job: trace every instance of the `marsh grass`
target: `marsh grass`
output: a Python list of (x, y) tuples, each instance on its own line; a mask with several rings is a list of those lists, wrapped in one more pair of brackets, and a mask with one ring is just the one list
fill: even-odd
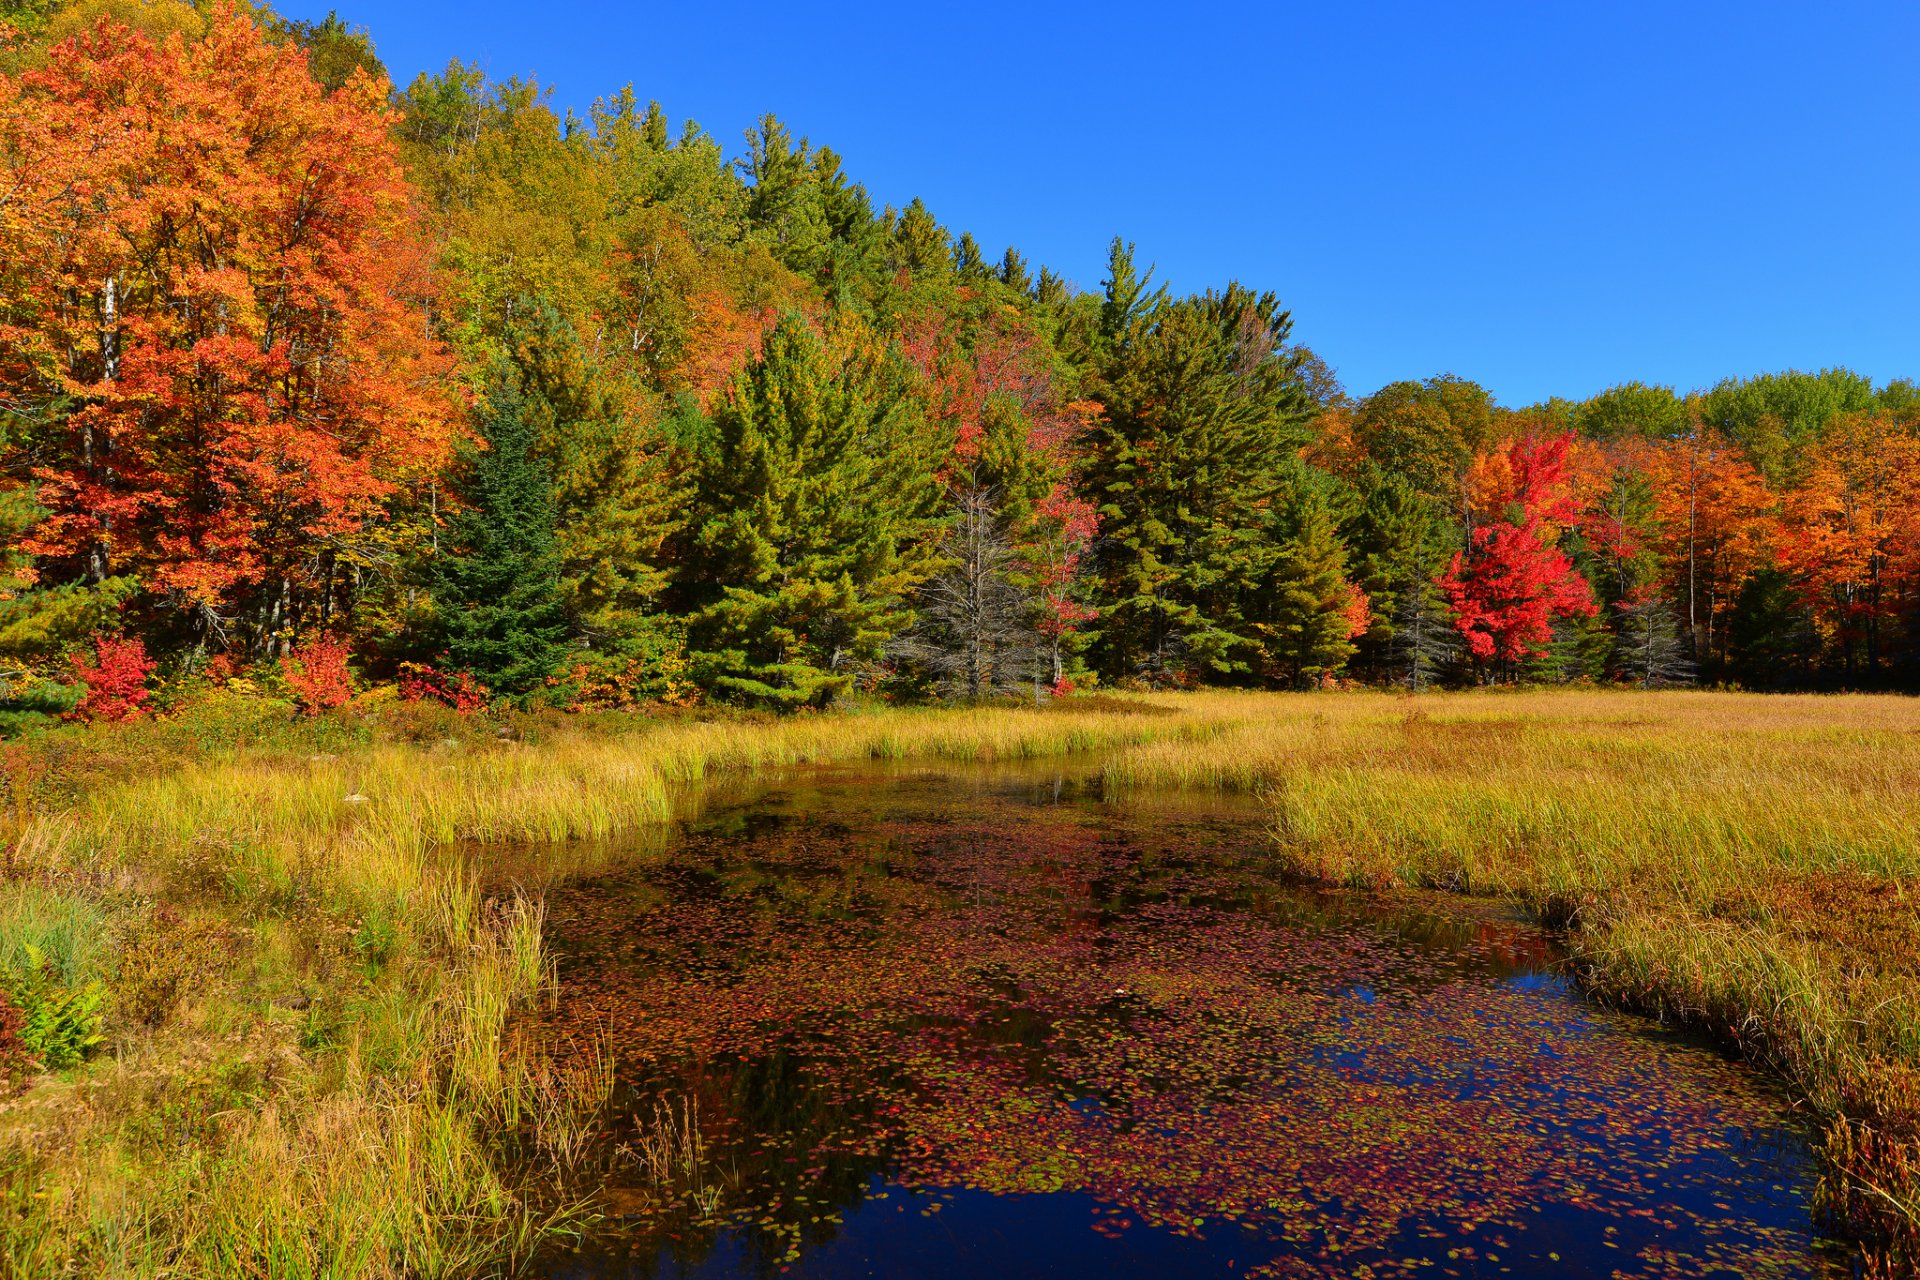
[(1203, 736), (1222, 727), (1208, 716), (1104, 699), (1081, 708), (894, 711), (771, 720), (484, 723), (428, 714), (386, 724), (317, 725), (284, 721), (245, 704), (201, 725), (202, 747), (175, 724), (55, 739), (34, 762), (13, 761), (6, 880), (0, 884), (0, 973), (31, 942), (76, 978), (106, 974), (114, 981), (110, 1050), (82, 1069), (34, 1082), (0, 1109), (0, 1246), (9, 1276), (464, 1277), (502, 1272), (592, 1209), (567, 1198), (568, 1173), (591, 1147), (613, 1087), (607, 1046), (539, 1047), (515, 1036), (516, 1019), (552, 990), (538, 898), (515, 891), (490, 896), (466, 846), (600, 840), (667, 821), (680, 794), (711, 777), (811, 762), (904, 758), (1001, 759), (1125, 748), (1163, 736)]
[[(1514, 898), (1568, 934), (1591, 987), (1607, 997), (1716, 1031), (1788, 1078), (1824, 1125), (1825, 1204), (1887, 1275), (1914, 1265), (1920, 1173), (1920, 952), (1912, 891), (1920, 857), (1920, 703), (1893, 698), (1597, 693), (1201, 695), (1070, 701), (1051, 709), (892, 710), (768, 720), (465, 721), (449, 714), (319, 726), (236, 710), (197, 746), (175, 726), (60, 739), (35, 760), (9, 759), (11, 836), (0, 891), (0, 974), (28, 939), (77, 979), (98, 973), (114, 984), (109, 1051), (81, 1070), (39, 1080), (0, 1108), (0, 1242), (12, 1275), (445, 1277), (496, 1274), (591, 1211), (563, 1192), (607, 1119), (612, 1054), (601, 1044), (542, 1051), (516, 1035), (516, 1019), (553, 989), (537, 895), (487, 890), (474, 848), (578, 849), (666, 822), (691, 787), (760, 769), (854, 760), (1013, 759), (1101, 751), (1109, 796), (1170, 788), (1247, 791), (1269, 804), (1278, 857), (1297, 874), (1369, 889), (1408, 885)], [(664, 1170), (690, 1143), (694, 1117), (652, 1124)]]
[(1783, 1074), (1821, 1121), (1827, 1169), (1821, 1198), (1837, 1229), (1866, 1242), (1874, 1267), (1891, 1276), (1920, 1268), (1920, 821), (1920, 701), (1889, 697), (1756, 697), (1738, 694), (1593, 692), (1407, 697), (1361, 693), (1276, 700), (1203, 742), (1155, 742), (1119, 752), (1103, 770), (1109, 792), (1168, 787), (1245, 789), (1266, 798), (1281, 860), (1301, 876), (1372, 890), (1406, 886), (1513, 897), (1547, 924), (1565, 928), (1588, 985), (1603, 997), (1710, 1030)]

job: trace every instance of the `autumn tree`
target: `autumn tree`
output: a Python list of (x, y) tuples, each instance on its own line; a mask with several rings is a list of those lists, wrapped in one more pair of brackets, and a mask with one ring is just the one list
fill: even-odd
[(1449, 373), (1420, 382), (1394, 382), (1359, 402), (1351, 421), (1352, 436), (1383, 471), (1398, 478), (1466, 521), (1470, 516), (1465, 488), (1468, 471), (1475, 458), (1494, 446), (1496, 431), (1493, 398), (1483, 387)]
[(45, 585), (133, 578), (149, 602), (200, 645), (270, 649), (304, 626), (333, 623), (349, 610), (371, 564), (369, 532), (438, 470), (452, 439), (442, 356), (421, 321), (422, 257), (381, 83), (357, 71), (330, 94), (312, 79), (303, 50), (271, 39), (238, 11), (214, 10), (203, 39), (154, 38), (107, 22), (58, 45), (43, 67), (0, 82), (0, 161), (8, 194), (0, 204), (0, 396), (32, 424), (9, 451), (11, 483), (32, 486), (46, 514), (21, 543)]
[(1523, 437), (1498, 453), (1481, 457), (1478, 506), (1499, 514), (1473, 528), (1468, 548), (1455, 554), (1440, 582), (1467, 650), (1485, 678), (1511, 671), (1515, 663), (1547, 650), (1556, 617), (1590, 616), (1597, 611), (1589, 586), (1555, 543), (1559, 530), (1579, 509), (1566, 484), (1566, 456), (1572, 438), (1561, 436), (1546, 441)]

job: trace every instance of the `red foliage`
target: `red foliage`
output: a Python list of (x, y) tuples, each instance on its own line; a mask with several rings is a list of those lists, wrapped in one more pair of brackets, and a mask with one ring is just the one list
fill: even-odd
[(95, 658), (74, 655), (70, 660), (77, 678), (88, 690), (71, 716), (88, 721), (125, 721), (138, 719), (147, 714), (147, 679), (156, 665), (147, 655), (143, 641), (138, 638), (120, 638), (101, 635), (94, 638)]
[(486, 688), (466, 672), (443, 672), (429, 664), (404, 662), (401, 666), (400, 693), (402, 700), (407, 702), (438, 701), (463, 714), (470, 714), (485, 707), (487, 699)]
[(352, 697), (352, 679), (348, 667), (349, 650), (344, 643), (329, 637), (322, 637), (299, 646), (293, 653), (281, 658), (281, 667), (287, 681), (296, 694), (303, 709), (312, 714), (344, 705)]
[(1457, 553), (1439, 581), (1456, 613), (1456, 625), (1476, 661), (1517, 661), (1544, 650), (1554, 617), (1594, 614), (1597, 610), (1588, 583), (1552, 543), (1556, 525), (1577, 515), (1579, 502), (1565, 481), (1566, 455), (1571, 435), (1542, 443), (1526, 437), (1475, 469), (1497, 478), (1482, 501), (1505, 516), (1473, 529), (1468, 552)]

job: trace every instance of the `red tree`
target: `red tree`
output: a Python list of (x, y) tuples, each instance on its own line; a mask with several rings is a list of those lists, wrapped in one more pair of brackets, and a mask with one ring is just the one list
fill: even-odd
[(1545, 650), (1555, 617), (1593, 615), (1597, 610), (1588, 584), (1554, 543), (1558, 525), (1576, 515), (1580, 504), (1566, 482), (1566, 459), (1572, 436), (1542, 441), (1526, 436), (1475, 470), (1495, 479), (1485, 487), (1476, 504), (1496, 514), (1471, 530), (1468, 550), (1456, 553), (1439, 582), (1456, 614), (1456, 625), (1476, 662), (1514, 662)]
[(381, 516), (384, 501), (443, 462), (451, 433), (442, 357), (420, 307), (425, 261), (391, 131), (384, 86), (361, 74), (331, 95), (313, 83), (299, 49), (270, 41), (238, 9), (221, 6), (202, 41), (154, 40), (110, 21), (53, 49), (44, 67), (0, 83), (0, 403), (71, 404), (30, 448), (38, 499), (50, 512), (25, 545), (49, 582), (129, 575), (221, 636), (236, 617), (261, 641), (316, 599), (328, 611), (335, 558)]

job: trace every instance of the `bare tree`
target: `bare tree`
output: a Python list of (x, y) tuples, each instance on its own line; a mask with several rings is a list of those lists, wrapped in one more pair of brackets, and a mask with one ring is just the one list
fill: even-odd
[(1396, 678), (1414, 692), (1420, 692), (1431, 686), (1457, 658), (1459, 635), (1447, 616), (1447, 608), (1436, 587), (1417, 577), (1402, 594), (1394, 618), (1394, 631), (1390, 644)]
[(1696, 677), (1695, 665), (1687, 656), (1673, 608), (1667, 600), (1651, 592), (1633, 594), (1616, 606), (1619, 616), (1614, 659), (1618, 675), (1644, 688), (1650, 688), (1693, 683)]
[(943, 698), (975, 698), (1034, 690), (1037, 699), (1047, 661), (1046, 646), (1034, 625), (1036, 599), (1016, 578), (1019, 565), (992, 490), (975, 490), (955, 494), (954, 516), (944, 540), (946, 567), (921, 587), (915, 626), (892, 646), (894, 655), (932, 676)]

